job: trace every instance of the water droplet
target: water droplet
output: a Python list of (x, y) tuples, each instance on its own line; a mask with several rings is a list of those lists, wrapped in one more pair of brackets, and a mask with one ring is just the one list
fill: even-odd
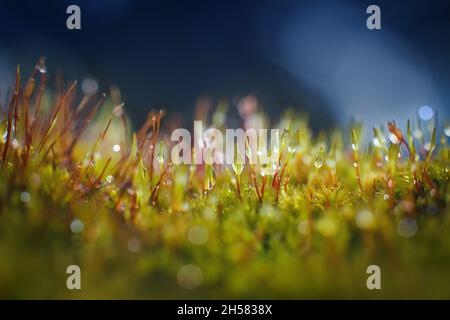
[(270, 175), (270, 170), (267, 164), (261, 164), (260, 173), (262, 177), (269, 175)]
[(122, 117), (124, 113), (124, 103), (122, 103), (116, 107), (113, 111), (113, 115), (116, 117)]
[(418, 111), (418, 114), (421, 120), (427, 121), (431, 119), (433, 117), (434, 113), (433, 109), (428, 105), (423, 105), (425, 106), (420, 107)]
[(164, 152), (158, 152), (157, 157), (158, 163), (162, 165), (164, 162), (165, 157)]
[(46, 67), (43, 63), (40, 63), (35, 66), (35, 67), (40, 73), (45, 74), (47, 72), (47, 68)]
[(358, 144), (355, 143), (351, 143), (353, 144), (351, 145), (353, 150), (356, 151), (360, 148), (359, 147)]
[(121, 148), (119, 144), (115, 144), (113, 147), (113, 151), (117, 153), (120, 152)]
[(388, 134), (389, 139), (392, 144), (397, 144), (399, 143), (399, 139), (398, 138), (395, 134), (391, 133)]
[(317, 169), (320, 169), (322, 167), (323, 163), (323, 162), (322, 158), (317, 158), (314, 163), (314, 164)]
[(356, 168), (360, 166), (359, 165), (358, 162), (354, 161), (356, 162), (353, 162), (353, 166)]
[(272, 164), (272, 168), (275, 172), (276, 171), (278, 167), (278, 163), (277, 162), (273, 162)]
[(444, 134), (448, 137), (450, 137), (450, 125), (448, 126), (446, 126), (444, 130)]
[(106, 181), (110, 184), (114, 183), (114, 176), (110, 175), (108, 175), (106, 179)]
[(14, 138), (11, 143), (12, 148), (15, 149), (19, 148), (20, 144), (18, 140)]
[(315, 160), (314, 164), (317, 169), (321, 168), (323, 164), (323, 146), (321, 146), (320, 149), (319, 154)]
[(374, 139), (373, 137), (373, 142), (374, 146), (378, 147), (382, 146), (381, 145), (379, 138), (375, 137)]
[(385, 201), (389, 200), (390, 196), (388, 194), (384, 194), (383, 198)]
[(294, 145), (289, 145), (288, 148), (288, 152), (292, 154), (296, 152), (297, 150), (296, 146)]

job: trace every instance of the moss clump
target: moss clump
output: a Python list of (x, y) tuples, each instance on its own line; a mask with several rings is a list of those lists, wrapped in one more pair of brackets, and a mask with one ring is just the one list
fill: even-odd
[[(450, 258), (448, 165), (449, 159), (448, 137), (433, 128), (422, 127), (420, 138), (415, 138), (409, 122), (405, 136), (395, 123), (389, 123), (385, 132), (380, 128), (374, 128), (374, 140), (365, 148), (360, 141), (361, 126), (355, 125), (347, 134), (338, 130), (313, 136), (303, 118), (287, 114), (277, 127), (285, 129), (274, 176), (268, 176), (261, 165), (232, 166), (172, 165), (165, 153), (164, 112), (151, 112), (142, 128), (133, 133), (115, 92), (112, 97), (78, 96), (76, 83), (56, 94), (47, 93), (44, 61), (40, 60), (30, 78), (22, 85), (19, 68), (14, 92), (0, 123), (0, 297), (5, 298), (317, 298), (450, 298)], [(73, 264), (80, 265), (82, 273), (82, 291), (71, 291), (66, 288), (66, 267)], [(382, 291), (369, 291), (366, 287), (366, 268), (372, 264), (380, 265), (382, 273)], [(213, 116), (213, 121), (227, 118), (222, 104)]]

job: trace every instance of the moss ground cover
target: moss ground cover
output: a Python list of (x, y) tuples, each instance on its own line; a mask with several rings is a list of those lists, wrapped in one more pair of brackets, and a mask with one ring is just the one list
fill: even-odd
[[(168, 151), (171, 143), (165, 128), (170, 127), (170, 116), (161, 111), (152, 111), (141, 128), (134, 130), (127, 118), (118, 92), (100, 96), (80, 93), (77, 82), (48, 89), (45, 61), (41, 58), (29, 78), (23, 80), (19, 67), (10, 99), (0, 120), (0, 298), (11, 298), (450, 298), (449, 172), (449, 149), (447, 144), (450, 128), (439, 128), (434, 121), (410, 120), (403, 129), (393, 121), (374, 129), (368, 144), (361, 139), (362, 124), (353, 124), (349, 130), (331, 130), (313, 135), (304, 117), (288, 112), (273, 126), (283, 130), (278, 160), (272, 164), (275, 174), (267, 176), (265, 165), (172, 165)], [(66, 267), (73, 264), (79, 265), (82, 273), (82, 290), (72, 292), (66, 288)], [(380, 265), (382, 275), (382, 290), (371, 291), (366, 288), (366, 268), (372, 264)], [(212, 112), (211, 125), (220, 128), (228, 116), (226, 108), (222, 105)], [(255, 111), (258, 117), (265, 117), (261, 111)]]

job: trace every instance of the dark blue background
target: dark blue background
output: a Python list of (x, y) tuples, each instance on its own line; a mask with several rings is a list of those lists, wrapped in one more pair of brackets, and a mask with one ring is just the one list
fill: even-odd
[[(268, 58), (267, 52), (280, 50), (276, 41), (280, 26), (291, 12), (311, 2), (298, 0), (247, 0), (243, 1), (203, 0), (178, 1), (170, 0), (146, 1), (119, 0), (99, 1), (23, 1), (3, 1), (0, 5), (0, 54), (7, 55), (8, 67), (18, 63), (30, 68), (39, 55), (47, 56), (50, 74), (60, 67), (70, 79), (92, 76), (98, 80), (103, 91), (107, 91), (110, 85), (115, 84), (121, 88), (126, 102), (127, 110), (138, 125), (150, 108), (163, 107), (190, 115), (198, 97), (206, 93), (214, 98), (227, 97), (232, 99), (251, 93), (258, 95), (265, 109), (275, 116), (283, 106), (294, 105), (310, 113), (315, 127), (328, 126), (334, 122), (332, 107), (323, 97), (322, 93)], [(445, 99), (449, 97), (447, 87), (450, 82), (450, 1), (340, 1), (361, 10), (361, 20), (353, 22), (365, 29), (365, 8), (372, 3), (379, 4), (382, 8), (383, 28), (394, 32), (413, 45), (427, 59), (435, 83)], [(82, 31), (68, 31), (65, 26), (67, 17), (66, 8), (70, 3), (80, 5), (82, 12)], [(337, 1), (319, 1), (325, 7)]]

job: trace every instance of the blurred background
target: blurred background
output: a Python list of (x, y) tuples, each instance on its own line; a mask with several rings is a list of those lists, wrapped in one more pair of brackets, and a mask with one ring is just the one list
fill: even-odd
[[(309, 115), (314, 129), (347, 125), (351, 119), (364, 121), (368, 126), (377, 125), (391, 119), (401, 122), (416, 115), (420, 107), (425, 118), (431, 115), (440, 119), (448, 117), (450, 97), (450, 1), (367, 1), (345, 0), (336, 1), (268, 0), (223, 1), (193, 0), (186, 1), (162, 0), (145, 1), (131, 0), (93, 0), (49, 1), (21, 0), (17, 1), (0, 1), (0, 97), (4, 100), (13, 81), (15, 64), (21, 64), (27, 78), (39, 56), (46, 56), (50, 80), (54, 79), (57, 70), (63, 70), (65, 81), (89, 79), (87, 86), (98, 85), (100, 92), (107, 92), (114, 84), (121, 89), (127, 111), (136, 126), (141, 124), (150, 109), (163, 107), (171, 113), (179, 113), (185, 121), (191, 121), (198, 100), (207, 97), (213, 104), (224, 98), (236, 106), (244, 96), (255, 95), (260, 107), (276, 119), (283, 108), (292, 107)], [(76, 3), (81, 9), (81, 30), (71, 31), (66, 28), (66, 7)], [(366, 7), (375, 3), (381, 7), (381, 30), (367, 30), (366, 25)]]

